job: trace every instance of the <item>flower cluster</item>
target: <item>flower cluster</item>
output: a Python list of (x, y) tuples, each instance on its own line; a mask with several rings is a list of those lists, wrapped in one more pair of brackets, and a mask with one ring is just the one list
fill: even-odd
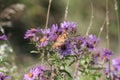
[(28, 29), (25, 35), (24, 39), (28, 39), (29, 38), (32, 42), (36, 43), (36, 46), (40, 48), (45, 47), (48, 45), (51, 45), (52, 49), (57, 49), (58, 52), (62, 52), (62, 55), (66, 55), (66, 53), (70, 53), (71, 52), (71, 48), (70, 41), (66, 39), (68, 39), (68, 36), (67, 35), (76, 31), (76, 23), (74, 22), (68, 22), (64, 21), (66, 22), (61, 23), (59, 27), (57, 24), (53, 24), (51, 28), (43, 29), (35, 29), (33, 28), (29, 30)]
[[(88, 77), (87, 73), (88, 74), (95, 76), (93, 78), (95, 79), (100, 73), (102, 76), (102, 71), (107, 76), (112, 74), (111, 78), (112, 78), (115, 80), (119, 80), (120, 78), (118, 75), (118, 71), (120, 71), (120, 59), (113, 59), (112, 62), (112, 68), (108, 66), (103, 66), (109, 64), (111, 60), (111, 56), (113, 55), (113, 52), (107, 49), (102, 49), (101, 51), (98, 47), (98, 45), (100, 41), (101, 40), (94, 35), (83, 36), (77, 35), (76, 37), (76, 30), (77, 32), (76, 26), (77, 26), (75, 22), (71, 22), (65, 21), (59, 25), (57, 24), (53, 24), (51, 28), (43, 29), (31, 29), (27, 31), (24, 38), (27, 39), (29, 38), (35, 45), (37, 48), (39, 53), (41, 48), (46, 53), (47, 51), (47, 56), (43, 56), (42, 58), (44, 58), (45, 57), (47, 62), (49, 63), (49, 67), (54, 66), (54, 72), (51, 68), (50, 72), (50, 76), (52, 76), (52, 79), (62, 79), (62, 73), (67, 74), (68, 74), (70, 78), (73, 74), (72, 79), (73, 78), (76, 78), (77, 74), (76, 70), (79, 72), (86, 74)], [(29, 74), (25, 74), (24, 76), (24, 80), (31, 80), (40, 79), (40, 80), (45, 78), (45, 69), (41, 70), (40, 71), (41, 67), (37, 67), (30, 70)], [(76, 64), (77, 66), (75, 71), (74, 74), (70, 73), (66, 71), (66, 67), (70, 67), (72, 64)], [(101, 72), (99, 73), (93, 73), (97, 71)], [(62, 70), (61, 68), (62, 66)], [(52, 75), (53, 74), (55, 75)]]

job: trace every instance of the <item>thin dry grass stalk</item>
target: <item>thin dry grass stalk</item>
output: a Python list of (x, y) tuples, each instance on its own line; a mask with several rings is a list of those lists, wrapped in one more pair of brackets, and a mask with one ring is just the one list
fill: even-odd
[(65, 11), (65, 14), (64, 19), (67, 20), (68, 13), (69, 5), (69, 0), (67, 2), (67, 3)]
[(45, 28), (48, 28), (48, 24), (49, 18), (50, 9), (52, 1), (53, 0), (49, 0), (48, 10), (47, 13), (46, 24)]
[[(106, 48), (109, 49), (110, 49), (109, 40), (109, 2), (110, 1), (106, 0)], [(111, 60), (109, 60), (109, 65), (108, 63), (109, 67), (109, 80), (112, 80), (111, 75)]]
[(108, 4), (109, 6), (108, 0), (106, 0), (106, 48), (109, 49), (109, 7)]
[(86, 35), (88, 35), (90, 31), (91, 27), (93, 23), (93, 17), (94, 19), (93, 10), (93, 3), (91, 1), (91, 16), (89, 25), (87, 29)]
[(117, 30), (118, 40), (118, 49), (120, 49), (120, 25), (119, 20), (120, 22), (119, 17), (118, 11), (118, 7), (117, 2), (118, 4), (117, 0), (114, 0), (114, 6), (116, 15), (117, 23), (117, 28), (118, 32)]
[[(49, 0), (48, 10), (47, 13), (46, 24), (45, 28), (48, 28), (48, 24), (49, 18), (50, 9), (52, 1), (53, 0)], [(44, 54), (43, 52), (42, 64), (44, 64)]]
[(98, 35), (98, 37), (99, 39), (104, 28), (106, 20), (105, 19), (101, 27), (100, 28)]

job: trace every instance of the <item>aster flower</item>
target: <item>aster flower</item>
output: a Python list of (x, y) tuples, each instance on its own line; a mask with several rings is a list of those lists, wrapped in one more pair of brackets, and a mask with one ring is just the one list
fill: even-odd
[(87, 43), (86, 44), (89, 49), (95, 49), (96, 46), (95, 46), (100, 40), (98, 38), (97, 39), (95, 35), (89, 35), (87, 41)]
[(7, 39), (6, 35), (2, 34), (4, 35), (0, 36), (0, 40), (7, 40)]
[(100, 40), (98, 38), (97, 39), (95, 35), (89, 35), (87, 38), (83, 37), (79, 38), (79, 39), (81, 42), (81, 48), (84, 49), (88, 49), (89, 52), (90, 50), (90, 52), (94, 50), (96, 50), (96, 45)]
[(32, 68), (29, 73), (24, 75), (24, 80), (34, 80), (39, 76), (40, 72), (40, 67), (38, 66), (39, 67)]
[(84, 38), (80, 36), (76, 36), (78, 37), (73, 37), (74, 41), (74, 43), (75, 41), (77, 45), (78, 43), (81, 44), (84, 42), (85, 38)]
[(94, 43), (94, 44), (100, 41), (98, 38), (97, 39), (95, 35), (89, 35), (88, 38), (88, 42), (92, 44)]
[(112, 60), (112, 63), (114, 70), (119, 71), (120, 71), (120, 58), (116, 58)]
[(59, 28), (58, 30), (58, 26), (54, 24), (53, 24), (51, 29), (50, 38), (51, 41), (55, 41), (58, 37), (58, 33), (57, 35)]
[(41, 77), (42, 80), (44, 79), (44, 73), (46, 70), (45, 66), (38, 66), (36, 67), (31, 69), (29, 73), (24, 75), (24, 80), (35, 80), (39, 77)]
[(41, 29), (41, 31), (43, 36), (44, 37), (40, 39), (40, 42), (39, 47), (44, 47), (48, 45), (48, 41), (50, 40), (50, 29)]
[(67, 21), (63, 21), (65, 22), (61, 23), (61, 29), (63, 29), (65, 31), (72, 32), (70, 31), (75, 31), (76, 29), (76, 23), (75, 22), (71, 22), (71, 23)]
[(55, 24), (57, 25), (53, 24), (51, 30), (52, 34), (54, 34), (58, 32), (58, 28), (57, 24)]
[(86, 38), (79, 36), (74, 39), (76, 40), (74, 40), (76, 45), (80, 46), (80, 48), (86, 48), (86, 42), (87, 44)]
[(65, 22), (61, 23), (61, 28), (65, 29), (66, 31), (70, 26), (70, 22), (64, 21)]
[(84, 37), (79, 36), (77, 37), (76, 37), (74, 41), (76, 45), (76, 47), (82, 51), (88, 49), (90, 50), (92, 48), (88, 48), (88, 44), (89, 44), (86, 38)]
[(50, 29), (49, 28), (47, 29), (41, 29), (42, 35), (48, 37), (50, 36)]
[(109, 61), (112, 54), (113, 54), (110, 50), (104, 49), (103, 52), (105, 54), (102, 55), (102, 59), (106, 60), (104, 61)]
[(40, 33), (41, 31), (38, 29), (33, 28), (31, 29), (26, 31), (24, 38), (24, 39), (33, 38), (37, 35), (36, 34)]
[(39, 47), (44, 47), (48, 45), (48, 42), (49, 38), (45, 37), (44, 37), (40, 39), (40, 42)]
[(86, 48), (87, 46), (87, 41), (85, 37), (77, 36), (78, 37), (73, 37), (74, 42), (74, 46), (75, 45), (77, 49), (80, 49), (80, 51)]
[(75, 22), (72, 22), (70, 26), (70, 27), (72, 30), (76, 30), (76, 26), (77, 26)]

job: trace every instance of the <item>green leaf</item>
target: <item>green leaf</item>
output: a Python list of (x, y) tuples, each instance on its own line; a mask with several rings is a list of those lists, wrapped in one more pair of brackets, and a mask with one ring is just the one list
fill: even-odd
[(76, 61), (74, 60), (71, 62), (70, 62), (69, 66), (70, 66)]
[(71, 79), (72, 77), (71, 75), (68, 71), (64, 70), (60, 70), (60, 72), (65, 72)]
[(40, 53), (37, 51), (30, 51), (30, 53)]

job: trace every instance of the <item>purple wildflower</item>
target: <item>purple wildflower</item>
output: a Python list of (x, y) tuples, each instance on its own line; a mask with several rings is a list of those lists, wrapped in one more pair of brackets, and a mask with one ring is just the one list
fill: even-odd
[(26, 33), (24, 39), (31, 38), (33, 38), (35, 35), (36, 34), (30, 33)]
[(116, 58), (112, 60), (112, 63), (114, 70), (119, 71), (120, 71), (120, 58)]
[(44, 37), (40, 39), (40, 42), (39, 47), (44, 47), (48, 45), (48, 40), (50, 40), (46, 37)]
[(65, 21), (62, 23), (61, 24), (61, 29), (63, 29), (65, 31), (72, 32), (70, 31), (75, 31), (76, 29), (76, 23), (74, 22), (70, 22), (72, 23)]
[(84, 37), (78, 36), (77, 37), (73, 37), (73, 39), (74, 43), (73, 43), (76, 48), (78, 49), (82, 49), (86, 48), (86, 39)]
[(39, 76), (40, 72), (40, 67), (38, 66), (39, 67), (32, 68), (29, 73), (24, 75), (24, 80), (34, 80)]
[(54, 24), (55, 25), (52, 25), (50, 36), (50, 40), (53, 41), (55, 41), (58, 37), (58, 33), (57, 35), (58, 30), (58, 26)]
[(82, 47), (80, 48), (86, 48), (86, 44), (87, 42), (85, 38), (84, 37), (80, 37), (80, 36), (76, 38), (77, 42), (76, 40), (77, 43), (75, 44), (80, 44), (78, 45)]
[(70, 22), (64, 21), (65, 22), (61, 23), (61, 28), (65, 29), (66, 31), (70, 26)]
[(4, 35), (0, 36), (0, 40), (7, 40), (7, 39), (6, 35), (2, 34)]
[(77, 42), (79, 42), (81, 47), (81, 49), (86, 49), (87, 51), (87, 48), (89, 52), (90, 50), (90, 52), (94, 50), (96, 50), (96, 45), (100, 40), (98, 38), (97, 39), (95, 35), (90, 35), (86, 38), (84, 37), (80, 37), (80, 35), (77, 39)]
[(113, 54), (110, 50), (104, 49), (103, 52), (104, 53), (102, 57), (102, 59), (106, 60), (104, 61), (109, 61), (112, 54)]
[(36, 34), (40, 33), (41, 31), (38, 29), (33, 28), (29, 30), (28, 29), (24, 37), (24, 39), (32, 38), (36, 36)]
[(49, 28), (47, 29), (41, 29), (41, 31), (43, 35), (44, 36), (49, 37), (50, 35), (50, 29)]
[(57, 23), (56, 25), (54, 24), (53, 23), (51, 30), (53, 34), (57, 33), (58, 29)]
[(74, 30), (72, 31), (76, 31), (76, 26), (77, 26), (75, 22), (71, 22), (70, 27), (71, 31)]
[(85, 41), (85, 40), (86, 39), (80, 36), (76, 36), (78, 37), (73, 37), (73, 38), (77, 45), (78, 43), (81, 44)]
[(39, 47), (44, 47), (48, 45), (48, 42), (50, 38), (50, 29), (41, 29), (41, 31), (43, 36), (44, 37), (40, 39), (40, 43)]
[(97, 39), (95, 35), (89, 35), (87, 41), (86, 45), (87, 45), (88, 48), (93, 50), (93, 48), (94, 50), (96, 46), (95, 46), (100, 40), (98, 38)]
[(38, 66), (36, 67), (31, 69), (29, 73), (24, 75), (24, 80), (34, 80), (39, 77), (41, 77), (43, 80), (44, 78), (43, 79), (44, 73), (46, 69), (44, 66)]
[(98, 38), (97, 39), (95, 35), (89, 35), (88, 38), (88, 42), (92, 44), (96, 44), (95, 43), (100, 41)]

